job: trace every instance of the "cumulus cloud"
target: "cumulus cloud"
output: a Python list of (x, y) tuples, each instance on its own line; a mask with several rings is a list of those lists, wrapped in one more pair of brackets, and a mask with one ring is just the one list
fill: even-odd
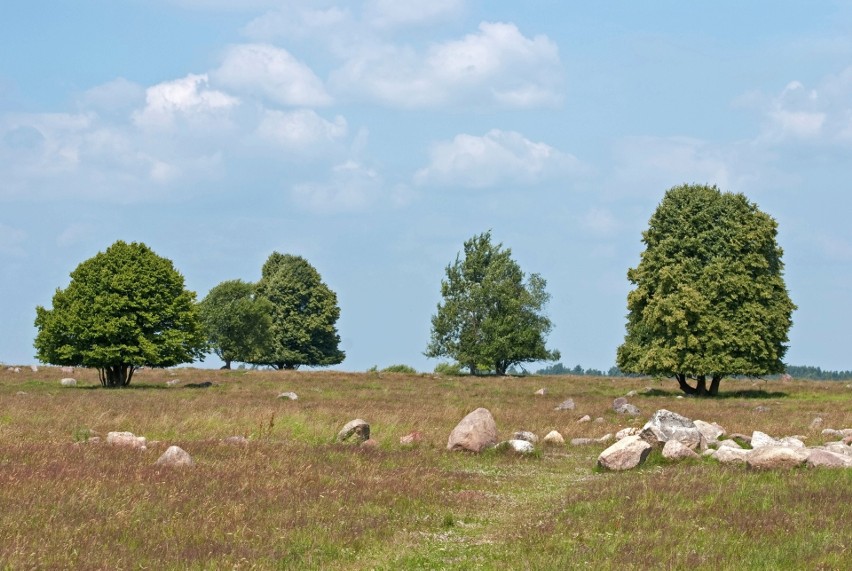
[(356, 211), (364, 210), (381, 196), (382, 180), (376, 171), (355, 161), (349, 160), (333, 168), (330, 179), (326, 182), (297, 184), (292, 187), (291, 196), (298, 205), (310, 211), (325, 213)]
[(411, 108), (475, 102), (479, 105), (486, 103), (510, 107), (529, 107), (557, 104), (561, 99), (561, 83), (562, 71), (556, 44), (544, 35), (529, 38), (523, 35), (514, 24), (482, 22), (477, 32), (460, 39), (432, 45), (424, 54), (410, 47), (402, 47), (386, 43), (366, 45), (355, 51), (331, 77), (331, 83), (338, 92), (353, 93), (391, 105)]
[(239, 104), (237, 98), (220, 91), (208, 88), (209, 80), (207, 74), (190, 74), (183, 78), (161, 83), (146, 89), (146, 105), (142, 110), (134, 113), (133, 118), (136, 125), (143, 128), (168, 129), (174, 126), (176, 120), (181, 119), (196, 125), (213, 124), (227, 117), (227, 111)]
[(266, 110), (256, 132), (262, 139), (292, 150), (303, 150), (307, 147), (336, 142), (347, 135), (347, 122), (342, 116), (338, 115), (331, 121), (326, 120), (311, 109), (301, 109), (291, 112), (286, 112), (274, 110)]
[(229, 48), (220, 67), (211, 73), (217, 83), (235, 92), (263, 98), (280, 105), (313, 107), (328, 105), (333, 101), (326, 91), (322, 82), (307, 65), (299, 61), (286, 50), (266, 44), (242, 44)]
[(419, 184), (431, 184), (477, 188), (489, 187), (504, 183), (529, 184), (548, 178), (578, 171), (581, 163), (574, 156), (560, 151), (544, 143), (531, 141), (519, 133), (494, 129), (482, 136), (459, 134), (453, 140), (439, 143), (432, 147), (430, 164), (415, 174), (415, 181)]
[(144, 104), (146, 92), (142, 86), (123, 78), (118, 78), (87, 90), (77, 99), (80, 107), (89, 110), (94, 110), (100, 113), (124, 112)]

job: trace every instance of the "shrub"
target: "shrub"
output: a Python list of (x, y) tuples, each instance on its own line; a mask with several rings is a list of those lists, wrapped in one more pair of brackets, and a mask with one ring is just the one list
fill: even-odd
[(456, 363), (441, 362), (434, 368), (434, 373), (443, 375), (452, 376), (461, 376), (464, 374), (462, 370), (462, 366), (460, 364)]
[(417, 370), (410, 366), (402, 364), (396, 364), (384, 368), (381, 372), (390, 373), (395, 373), (416, 374)]

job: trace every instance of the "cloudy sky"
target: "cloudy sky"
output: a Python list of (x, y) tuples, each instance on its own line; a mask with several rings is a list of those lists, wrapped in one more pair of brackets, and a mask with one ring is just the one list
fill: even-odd
[(610, 368), (624, 333), (628, 268), (638, 263), (641, 233), (667, 188), (684, 182), (706, 183), (745, 194), (778, 221), (788, 287), (797, 309), (788, 363), (852, 370), (849, 334), (852, 315), (852, 8), (843, 1), (606, 2), (443, 0), (366, 0), (358, 2), (257, 0), (6, 0), (0, 11), (0, 362), (32, 363), (35, 305), (49, 306), (55, 288), (67, 286), (69, 271), (116, 240), (143, 241), (175, 264), (199, 299), (224, 279), (258, 280), (263, 261), (275, 250), (307, 257), (339, 297), (345, 371), (403, 363), (431, 372), (437, 361), (423, 358), (445, 268), (469, 237), (490, 229), (528, 273), (537, 272), (547, 280), (554, 329), (549, 342), (570, 366)]

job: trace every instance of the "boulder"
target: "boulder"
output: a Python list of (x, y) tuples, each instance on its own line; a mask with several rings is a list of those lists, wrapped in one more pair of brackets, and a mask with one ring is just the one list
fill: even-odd
[(692, 449), (699, 448), (705, 449), (706, 444), (701, 433), (693, 421), (679, 414), (660, 408), (643, 427), (639, 436), (653, 446), (661, 447), (670, 440), (674, 439)]
[(288, 392), (284, 392), (278, 395), (277, 397), (278, 399), (293, 400), (298, 400), (298, 396), (295, 392), (289, 391)]
[(534, 445), (530, 442), (525, 440), (511, 439), (512, 440), (504, 441), (497, 445), (497, 449), (503, 451), (509, 451), (520, 454), (529, 454), (535, 451)]
[(852, 467), (852, 457), (827, 450), (819, 449), (810, 450), (805, 464), (809, 467), (844, 468), (848, 468)]
[(565, 441), (563, 436), (557, 431), (553, 430), (546, 435), (542, 440), (543, 444), (548, 445), (564, 445)]
[(804, 448), (806, 447), (804, 443), (800, 438), (793, 436), (788, 436), (790, 437), (785, 437), (780, 440), (781, 445), (793, 448)]
[(835, 437), (842, 439), (849, 436), (852, 436), (852, 429), (842, 429), (840, 430), (828, 428), (821, 431), (822, 436)]
[(751, 438), (751, 445), (753, 449), (763, 448), (769, 446), (782, 446), (782, 442), (760, 431), (753, 431)]
[(618, 409), (623, 406), (627, 404), (628, 404), (627, 398), (623, 397), (619, 397), (615, 399), (614, 399), (612, 403), (612, 409), (616, 412), (618, 412)]
[(554, 410), (560, 411), (563, 410), (575, 410), (575, 404), (573, 399), (569, 398), (558, 405)]
[(512, 439), (517, 440), (524, 440), (533, 444), (537, 443), (539, 439), (538, 439), (537, 435), (529, 431), (518, 431), (513, 434)]
[(465, 451), (478, 452), (497, 443), (497, 428), (494, 419), (489, 410), (483, 408), (479, 408), (466, 415), (453, 430), (448, 438), (447, 449), (453, 451)]
[(363, 442), (370, 439), (370, 427), (368, 423), (361, 419), (355, 419), (348, 422), (338, 433), (336, 439), (341, 442), (345, 441), (354, 435), (358, 441)]
[(142, 450), (147, 450), (147, 439), (144, 437), (137, 437), (131, 432), (119, 432), (108, 432), (106, 439), (106, 443), (111, 445), (127, 447)]
[(699, 455), (691, 449), (679, 442), (678, 440), (670, 439), (665, 444), (663, 447), (662, 454), (664, 458), (671, 460), (679, 460), (699, 458)]
[(720, 437), (724, 436), (726, 432), (722, 427), (715, 423), (710, 423), (700, 420), (695, 420), (694, 423), (704, 438), (706, 442), (710, 443), (713, 442), (717, 442)]
[(852, 447), (847, 445), (842, 442), (835, 442), (831, 443), (826, 443), (823, 448), (832, 452), (852, 457)]
[(193, 460), (187, 452), (181, 448), (173, 445), (168, 448), (158, 459), (155, 463), (156, 465), (176, 467), (190, 466), (194, 464)]
[(597, 465), (602, 468), (615, 471), (629, 470), (639, 465), (645, 461), (652, 448), (650, 444), (637, 435), (633, 435), (618, 441), (609, 447), (600, 454), (598, 458)]
[(729, 464), (730, 463), (745, 463), (751, 451), (739, 448), (735, 448), (727, 446), (719, 447), (713, 457), (721, 463)]
[(742, 447), (739, 443), (732, 439), (727, 439), (722, 441), (718, 441), (716, 444), (718, 448), (728, 447), (738, 449), (742, 449)]
[(400, 437), (399, 441), (401, 445), (408, 446), (412, 446), (418, 444), (422, 442), (423, 436), (420, 431), (414, 431), (404, 436)]
[(31, 372), (38, 372), (39, 370), (38, 366), (34, 365), (31, 365), (30, 368)]
[(794, 468), (804, 464), (808, 457), (809, 453), (806, 449), (794, 448), (782, 446), (767, 445), (751, 450), (746, 459), (746, 463), (749, 468), (756, 469), (777, 469)]
[(629, 436), (636, 435), (640, 434), (640, 429), (633, 427), (629, 427), (621, 430), (617, 432), (615, 436), (616, 440), (620, 440)]
[(640, 409), (634, 405), (629, 403), (625, 403), (617, 408), (615, 412), (619, 414), (623, 414), (631, 416), (637, 416), (641, 414)]
[(75, 387), (77, 383), (76, 379), (72, 378), (62, 378), (60, 381), (60, 385), (64, 387)]

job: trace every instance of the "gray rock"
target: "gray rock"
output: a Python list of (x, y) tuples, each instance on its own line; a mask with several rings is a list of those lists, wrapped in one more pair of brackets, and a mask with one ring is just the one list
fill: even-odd
[(637, 435), (640, 433), (640, 429), (635, 427), (629, 427), (621, 430), (617, 432), (615, 436), (616, 440), (620, 440), (628, 436)]
[(575, 404), (573, 399), (569, 398), (558, 405), (554, 410), (560, 411), (563, 410), (575, 410)]
[(77, 383), (76, 379), (72, 378), (64, 378), (60, 380), (60, 385), (64, 387), (75, 387)]
[(818, 449), (814, 449), (809, 451), (806, 461), (806, 465), (813, 468), (817, 467), (836, 468), (848, 468), (852, 467), (852, 457), (827, 450)]
[(617, 408), (615, 412), (619, 414), (623, 414), (631, 416), (637, 416), (641, 414), (639, 408), (629, 403), (625, 403)]
[(638, 436), (630, 436), (616, 442), (605, 450), (599, 455), (597, 463), (599, 467), (610, 470), (619, 471), (628, 470), (634, 468), (644, 462), (652, 449), (651, 445)]
[(494, 446), (497, 442), (497, 428), (494, 419), (489, 410), (482, 408), (478, 408), (463, 418), (453, 430), (448, 438), (447, 449), (453, 451), (465, 451), (480, 452), (487, 447)]
[(827, 428), (822, 430), (821, 434), (825, 436), (836, 437), (841, 439), (848, 436), (852, 436), (852, 429), (843, 429), (839, 430), (835, 429)]
[(618, 412), (619, 408), (629, 403), (625, 397), (618, 397), (612, 401), (612, 409), (617, 412)]
[(835, 442), (833, 443), (826, 443), (822, 448), (835, 453), (841, 454), (852, 457), (852, 447), (849, 446), (842, 442)]
[(602, 417), (596, 417), (593, 422), (596, 424), (602, 424), (606, 422), (604, 418)]
[(563, 436), (557, 431), (553, 430), (546, 435), (542, 440), (543, 444), (550, 445), (564, 445), (565, 441)]
[(674, 439), (692, 449), (705, 447), (703, 436), (693, 421), (679, 414), (660, 408), (644, 426), (640, 433), (640, 437), (653, 446), (662, 446), (670, 440)]
[(277, 397), (278, 399), (293, 400), (298, 400), (298, 396), (295, 392), (289, 391), (288, 392), (284, 392), (278, 395)]
[(577, 420), (577, 423), (585, 423), (593, 421), (589, 415), (584, 415)]
[(708, 443), (715, 442), (722, 436), (723, 436), (727, 433), (722, 427), (715, 423), (710, 423), (700, 420), (695, 420), (694, 423), (704, 438)]
[(336, 437), (337, 441), (344, 442), (354, 435), (359, 442), (364, 442), (370, 438), (370, 425), (365, 421), (361, 419), (354, 419), (345, 424)]
[(767, 445), (751, 450), (746, 459), (746, 463), (749, 468), (758, 469), (779, 469), (794, 468), (803, 465), (808, 458), (809, 452), (805, 449), (780, 446)]
[(155, 463), (157, 465), (175, 467), (192, 466), (194, 462), (190, 455), (186, 451), (179, 447), (173, 445), (168, 448), (158, 459)]
[(505, 441), (497, 445), (497, 449), (514, 452), (520, 454), (529, 454), (535, 451), (534, 445), (530, 442), (525, 440), (512, 439), (512, 440)]
[(804, 443), (800, 438), (793, 436), (788, 436), (790, 437), (785, 437), (780, 440), (780, 444), (783, 446), (795, 448), (804, 448), (806, 447)]
[(727, 446), (719, 447), (713, 457), (721, 463), (727, 464), (738, 463), (745, 463), (751, 451), (739, 448), (735, 448)]
[(777, 447), (782, 445), (781, 441), (774, 438), (760, 431), (754, 431), (751, 437), (751, 445), (753, 449), (756, 449), (771, 446)]
[(662, 454), (664, 458), (671, 460), (698, 459), (699, 455), (691, 449), (680, 443), (677, 439), (669, 439), (663, 447)]
[(539, 439), (535, 434), (529, 431), (518, 431), (513, 434), (512, 440), (523, 440), (529, 442), (533, 444), (537, 443)]
[(761, 413), (769, 412), (771, 409), (770, 407), (763, 405), (759, 405), (752, 409), (756, 412)]

